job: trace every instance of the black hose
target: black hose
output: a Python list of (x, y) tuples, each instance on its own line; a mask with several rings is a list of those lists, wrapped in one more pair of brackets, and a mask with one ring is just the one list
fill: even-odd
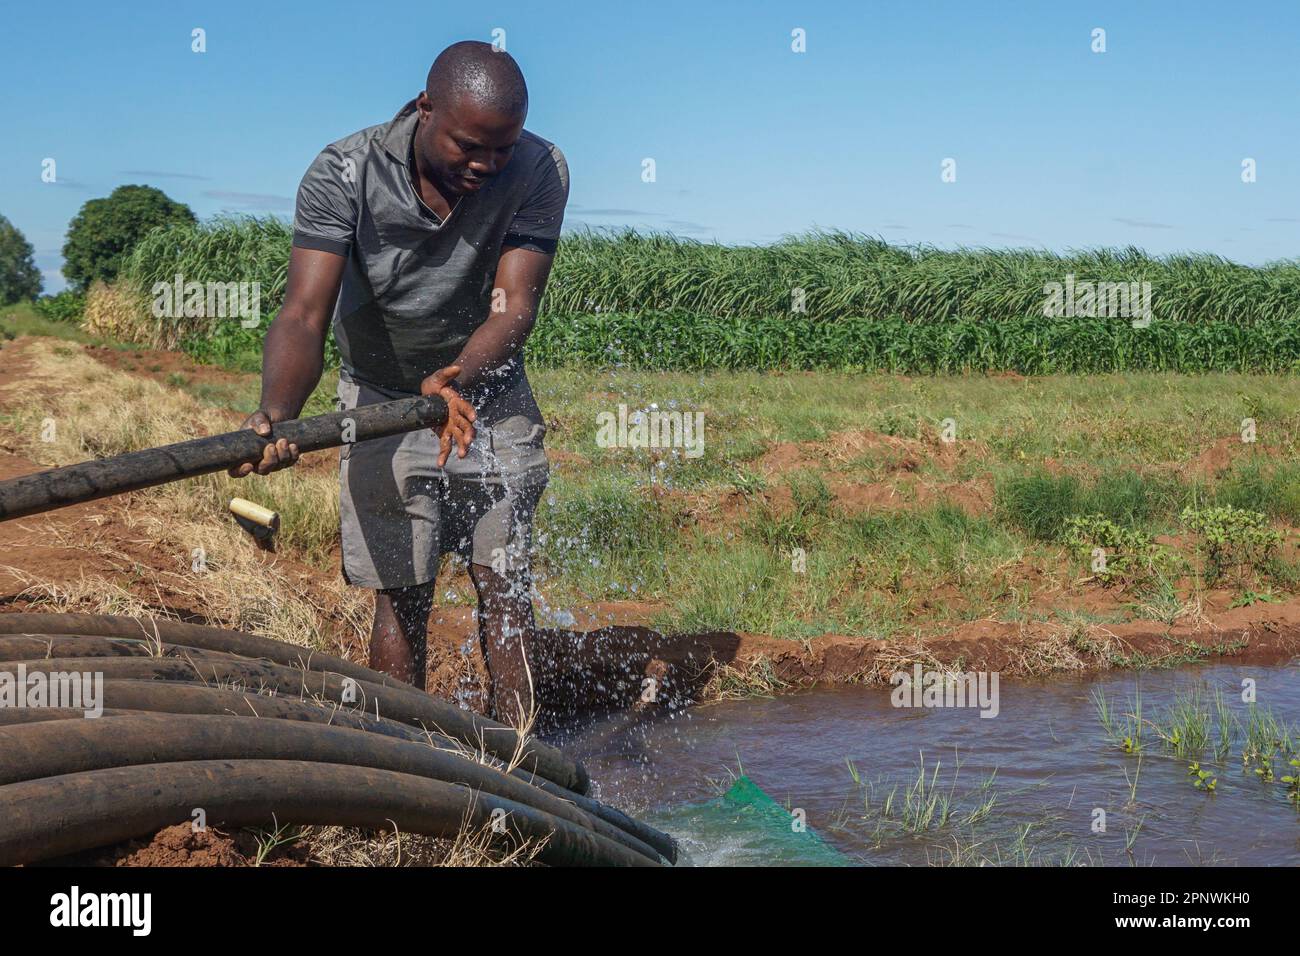
[(191, 647), (153, 640), (48, 634), (50, 635), (0, 635), (0, 664), (28, 660), (66, 658), (134, 657), (165, 657), (187, 659), (259, 660), (225, 652)]
[(270, 437), (263, 437), (250, 428), (76, 464), (0, 482), (0, 521), (16, 518), (214, 472), (261, 459), (266, 445), (284, 439), (297, 446), (302, 453), (431, 427), (447, 420), (446, 402), (438, 396), (419, 396), (273, 424)]
[(254, 634), (157, 618), (137, 618), (77, 613), (22, 613), (0, 614), (0, 634), (15, 635), (55, 634), (151, 640), (269, 660), (282, 665), (333, 672), (387, 686), (412, 686), (390, 676), (332, 655)]
[(616, 808), (585, 795), (566, 790), (553, 783), (516, 768), (511, 774), (551, 794), (574, 803), (578, 807), (620, 829), (651, 847), (667, 861), (675, 864), (678, 860), (680, 847), (672, 836), (626, 814)]
[(655, 861), (658, 852), (631, 835), (555, 796), (511, 776), (433, 745), (380, 737), (357, 730), (313, 724), (272, 722), (253, 717), (140, 714), (109, 720), (96, 719), (55, 721), (0, 728), (0, 785), (123, 766), (176, 763), (203, 760), (305, 760), (315, 763), (352, 765), (426, 777), (465, 786), (511, 800), (595, 831)]
[[(259, 717), (340, 726), (424, 744), (438, 743), (442, 738), (406, 724), (366, 715), (344, 705), (327, 705), (179, 682), (131, 680), (105, 680), (104, 691), (105, 705), (101, 718), (147, 713), (206, 714)], [(570, 803), (647, 844), (670, 862), (677, 862), (678, 847), (672, 837), (590, 797), (569, 790), (522, 769), (514, 769), (510, 776)], [(86, 719), (82, 709), (46, 708), (0, 708), (0, 726), (68, 719)]]
[[(51, 707), (27, 708), (0, 707), (0, 728), (8, 726), (66, 720), (87, 720), (85, 711), (80, 709)], [(100, 718), (105, 718), (135, 714), (148, 713), (148, 711), (127, 710), (104, 708), (100, 714)]]
[(369, 768), (291, 760), (215, 760), (111, 768), (16, 783), (0, 788), (0, 865), (27, 864), (137, 838), (192, 819), (194, 809), (203, 809), (208, 826), (244, 827), (277, 824), (332, 825), (405, 831), (451, 839), (466, 825), (477, 830), (499, 822), (513, 841), (543, 841), (538, 860), (553, 865), (656, 865), (655, 861), (599, 834), (511, 800), (428, 778)]
[(521, 746), (516, 731), (418, 691), (401, 687), (382, 687), (372, 683), (323, 672), (309, 672), (262, 661), (215, 658), (104, 658), (57, 658), (4, 663), (0, 670), (13, 671), (21, 663), (28, 673), (83, 672), (99, 673), (105, 678), (223, 683), (238, 682), (250, 687), (341, 702), (350, 695), (368, 711), (452, 737), (469, 747), (518, 765), (578, 793), (585, 793), (591, 784), (584, 768), (555, 748), (529, 737)]
[[(149, 680), (107, 679), (104, 683), (103, 717), (152, 712), (260, 717), (340, 726), (420, 743), (439, 742), (440, 736), (387, 718), (368, 715), (347, 704), (324, 704), (213, 687), (196, 683)], [(514, 769), (510, 775), (576, 806), (639, 839), (670, 861), (676, 863), (678, 848), (672, 837), (607, 805), (554, 783), (524, 769)], [(85, 719), (83, 710), (48, 708), (0, 708), (0, 726), (57, 719)]]
[[(103, 686), (104, 716), (126, 712), (142, 712), (262, 717), (347, 727), (405, 740), (452, 740), (412, 726), (366, 713), (349, 704), (334, 703), (324, 704), (278, 696), (213, 687), (197, 683), (131, 679), (105, 679)], [(85, 719), (84, 710), (46, 707), (40, 708), (0, 708), (0, 725), (40, 720), (29, 715), (44, 713), (65, 714)]]

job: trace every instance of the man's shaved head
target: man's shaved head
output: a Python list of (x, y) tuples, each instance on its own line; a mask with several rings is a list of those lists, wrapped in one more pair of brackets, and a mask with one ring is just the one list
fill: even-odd
[(432, 183), (445, 198), (478, 191), (506, 167), (522, 134), (528, 106), (527, 88), (517, 62), (508, 54), (480, 41), (460, 41), (446, 48), (435, 60), (429, 72), (425, 91), (416, 98), (419, 121), (413, 141), (414, 164), (423, 178)]
[(426, 95), (439, 107), (445, 107), (465, 97), (475, 107), (509, 116), (523, 117), (527, 113), (528, 95), (524, 77), (516, 61), (504, 50), (496, 51), (492, 45), (481, 41), (460, 41), (446, 48), (433, 62), (426, 80)]

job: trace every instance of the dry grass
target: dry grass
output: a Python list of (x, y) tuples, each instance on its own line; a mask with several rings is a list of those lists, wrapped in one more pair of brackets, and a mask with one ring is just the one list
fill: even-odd
[[(530, 744), (534, 741), (533, 732), (541, 713), (534, 696), (534, 701), (530, 709), (520, 708), (518, 718), (505, 724), (513, 730), (516, 736), (516, 744), (507, 758), (489, 751), (488, 741), (481, 730), (476, 741), (468, 743), (446, 734), (438, 726), (423, 726), (431, 746), (475, 763), (495, 769), (508, 775), (523, 765), (530, 752)], [(531, 668), (529, 668), (529, 678), (531, 687)]]
[(98, 575), (84, 575), (77, 580), (62, 584), (44, 579), (21, 568), (8, 564), (0, 566), (0, 570), (10, 575), (23, 584), (24, 588), (15, 596), (19, 600), (37, 606), (54, 608), (60, 611), (72, 611), (130, 617), (158, 616), (157, 605), (162, 603), (160, 594), (157, 604), (145, 601), (116, 582)]
[(154, 348), (173, 348), (179, 343), (163, 341), (164, 325), (152, 319), (148, 302), (126, 283), (117, 282), (111, 285), (96, 281), (87, 293), (82, 325), (84, 330), (92, 335)]
[(521, 845), (506, 848), (493, 833), (490, 824), (475, 828), (466, 818), (455, 838), (449, 839), (402, 833), (397, 830), (372, 831), (340, 827), (312, 827), (303, 829), (302, 841), (307, 848), (313, 863), (329, 866), (399, 867), (512, 867), (533, 865), (545, 843), (527, 840)]
[(778, 676), (772, 663), (767, 657), (760, 655), (750, 660), (738, 661), (734, 664), (712, 661), (709, 666), (711, 670), (710, 676), (697, 695), (699, 702), (714, 702), (726, 700), (742, 700), (757, 697), (772, 697), (791, 686)]
[[(331, 575), (308, 575), (292, 567), (291, 560), (308, 561), (327, 553), (337, 537), (337, 481), (333, 475), (292, 468), (263, 479), (239, 481), (218, 473), (135, 493), (132, 508), (122, 510), (116, 540), (124, 534), (160, 556), (154, 567), (131, 567), (132, 588), (95, 576), (59, 586), (32, 579), (24, 597), (64, 609), (134, 615), (163, 613), (178, 600), (200, 609), (210, 621), (333, 653), (368, 632), (368, 596)], [(25, 354), (40, 388), (10, 388), (2, 398), (23, 453), (44, 464), (61, 465), (230, 430), (230, 419), (176, 390), (108, 368), (73, 347), (29, 339)], [(231, 496), (251, 496), (282, 514), (281, 558), (256, 549), (226, 510)], [(121, 562), (120, 546), (81, 529), (60, 531), (54, 526), (55, 541)], [(332, 647), (323, 644), (322, 631), (336, 634)], [(53, 433), (42, 425), (53, 421)]]
[(1081, 653), (1068, 628), (1052, 628), (1048, 634), (1008, 645), (1007, 653), (1011, 660), (1008, 672), (1020, 676), (1038, 677), (1086, 670), (1089, 665)]
[[(76, 347), (40, 339), (28, 339), (24, 354), (31, 364), (30, 376), (43, 384), (36, 390), (29, 381), (9, 388), (2, 398), (26, 454), (45, 465), (67, 465), (95, 457), (105, 457), (233, 430), (238, 424), (229, 414), (204, 405), (186, 393), (142, 377), (108, 368)], [(335, 473), (298, 467), (263, 478), (233, 479), (221, 472), (136, 493), (157, 509), (179, 520), (194, 521), (220, 514), (224, 520), (231, 497), (247, 496), (281, 514), (280, 545), (306, 557), (325, 554), (336, 540), (338, 529), (337, 479)]]
[(942, 661), (922, 644), (914, 642), (911, 646), (900, 646), (881, 649), (872, 662), (870, 668), (861, 675), (861, 682), (868, 685), (892, 683), (894, 674), (911, 672), (915, 664), (921, 664), (924, 671), (940, 675), (945, 681), (956, 678), (965, 672), (965, 661)]

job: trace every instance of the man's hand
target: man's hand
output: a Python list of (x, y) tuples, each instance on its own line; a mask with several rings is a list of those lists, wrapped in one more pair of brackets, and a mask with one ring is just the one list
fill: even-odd
[[(247, 476), (255, 471), (262, 476), (296, 463), (300, 456), (298, 445), (289, 443), (285, 438), (266, 444), (262, 459), (255, 463), (244, 463), (229, 470), (228, 475), (237, 478)], [(253, 428), (260, 436), (269, 437), (272, 431), (272, 423), (265, 411), (259, 410), (248, 417), (240, 428)]]
[(458, 457), (464, 459), (476, 435), (473, 423), (476, 419), (476, 411), (451, 384), (461, 370), (459, 366), (452, 365), (435, 372), (422, 382), (421, 395), (438, 395), (446, 401), (448, 409), (447, 421), (439, 428), (434, 429), (440, 440), (440, 451), (436, 467), (442, 468), (450, 455), (453, 439), (458, 447)]

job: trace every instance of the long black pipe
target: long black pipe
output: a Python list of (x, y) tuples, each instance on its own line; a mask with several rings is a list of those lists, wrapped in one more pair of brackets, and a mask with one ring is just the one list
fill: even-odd
[(399, 687), (382, 687), (370, 682), (328, 673), (301, 670), (261, 661), (219, 657), (170, 658), (101, 657), (97, 658), (60, 658), (3, 662), (0, 670), (15, 672), (21, 663), (27, 673), (88, 672), (107, 678), (225, 683), (237, 682), (256, 689), (270, 689), (279, 693), (319, 697), (332, 701), (364, 705), (365, 710), (454, 738), (473, 750), (481, 750), (504, 761), (518, 760), (518, 765), (577, 793), (587, 793), (591, 781), (582, 765), (555, 748), (530, 736), (521, 745), (517, 731), (414, 689)]
[(597, 833), (506, 798), (423, 777), (369, 768), (291, 760), (213, 760), (120, 767), (33, 780), (0, 787), (0, 865), (27, 864), (141, 837), (168, 826), (191, 821), (194, 808), (204, 809), (208, 826), (245, 827), (273, 824), (332, 825), (404, 831), (452, 838), (466, 826), (485, 829), (498, 822), (515, 841), (544, 841), (537, 859), (553, 865), (657, 865), (655, 861)]
[(0, 521), (7, 520), (219, 471), (261, 459), (265, 445), (285, 439), (304, 453), (435, 426), (447, 420), (446, 402), (438, 396), (418, 396), (274, 424), (270, 437), (261, 436), (249, 428), (49, 470), (0, 482)]
[[(78, 720), (87, 719), (85, 711), (80, 709), (51, 707), (26, 708), (0, 707), (0, 728), (10, 726), (66, 720)], [(124, 710), (113, 708), (104, 708), (97, 719), (146, 713), (142, 710)]]
[(52, 721), (0, 728), (0, 785), (120, 766), (222, 759), (297, 760), (366, 767), (427, 777), (470, 787), (524, 804), (599, 833), (657, 861), (657, 851), (627, 833), (561, 799), (509, 775), (433, 745), (380, 737), (358, 730), (316, 724), (271, 722), (254, 717), (139, 714), (108, 720), (97, 719)]
[(0, 663), (46, 658), (155, 657), (238, 660), (257, 660), (235, 654), (143, 639), (96, 637), (81, 635), (0, 635)]
[[(41, 657), (84, 647), (85, 651), (69, 656), (88, 656), (129, 641), (144, 641), (146, 647), (155, 647), (158, 638), (188, 647), (258, 657), (286, 664), (340, 672), (361, 679), (375, 679), (408, 689), (410, 685), (344, 660), (257, 635), (164, 619), (145, 619), (74, 613), (13, 613), (0, 615), (0, 646), (0, 659), (14, 659), (19, 648), (29, 647)], [(193, 713), (253, 714), (284, 719), (331, 723), (408, 739), (425, 739), (426, 732), (344, 703), (327, 708), (311, 702), (182, 682), (109, 678), (106, 682), (104, 706), (109, 709)], [(635, 835), (672, 860), (678, 849), (670, 837), (611, 807), (520, 768), (515, 775), (574, 803)], [(0, 724), (29, 718), (17, 716), (34, 712), (21, 711), (8, 715), (0, 709)], [(118, 643), (94, 635), (120, 635)], [(83, 646), (66, 642), (87, 639)]]
[(387, 686), (412, 686), (382, 673), (329, 654), (255, 634), (158, 618), (142, 618), (76, 613), (22, 613), (0, 614), (0, 634), (15, 635), (58, 634), (167, 641), (175, 644), (269, 660), (275, 663), (315, 670), (329, 671)]
[(162, 618), (130, 618), (104, 614), (35, 614), (23, 611), (17, 614), (0, 614), (0, 633), (7, 635), (33, 635), (37, 633), (99, 637), (130, 637), (141, 640), (160, 640), (206, 650), (215, 650), (244, 657), (261, 657), (286, 666), (329, 671), (378, 684), (410, 688), (410, 684), (334, 655), (250, 633)]
[[(104, 679), (102, 704), (105, 714), (131, 712), (202, 714), (260, 717), (341, 726), (405, 740), (427, 741), (434, 738), (430, 732), (396, 721), (366, 713), (349, 704), (323, 704), (292, 698), (209, 686), (197, 683), (134, 679)], [(85, 710), (46, 707), (38, 708), (18, 708), (0, 707), (0, 726), (43, 719), (38, 714), (52, 715), (44, 719), (60, 719), (64, 715), (85, 719)]]
[[(205, 714), (259, 717), (340, 726), (424, 744), (437, 743), (437, 738), (426, 731), (387, 718), (368, 715), (346, 704), (326, 705), (281, 697), (210, 687), (204, 684), (150, 680), (108, 679), (104, 681), (104, 718), (142, 713)], [(679, 850), (672, 837), (606, 804), (563, 787), (518, 767), (510, 775), (572, 804), (637, 838), (674, 863)], [(85, 720), (84, 710), (49, 708), (0, 708), (0, 726), (66, 719)]]

